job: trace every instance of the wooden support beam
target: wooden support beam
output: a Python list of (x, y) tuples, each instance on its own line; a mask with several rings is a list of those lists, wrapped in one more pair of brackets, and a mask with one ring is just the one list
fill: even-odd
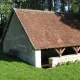
[(43, 63), (42, 68), (47, 67), (49, 67), (49, 64), (44, 64)]
[(74, 46), (76, 47), (72, 47), (73, 49), (76, 53), (77, 55), (80, 49), (80, 47), (78, 46)]
[(62, 54), (66, 48), (55, 48), (55, 50), (59, 55), (60, 58), (62, 55)]

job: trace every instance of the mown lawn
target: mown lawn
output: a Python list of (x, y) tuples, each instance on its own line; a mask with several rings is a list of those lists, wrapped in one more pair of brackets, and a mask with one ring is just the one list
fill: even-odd
[(0, 80), (80, 80), (80, 62), (75, 62), (77, 63), (61, 66), (59, 66), (55, 68), (49, 69), (44, 69), (36, 68), (33, 66), (29, 66), (31, 65), (27, 64), (21, 60), (17, 58), (12, 58), (11, 56), (11, 58), (5, 55), (2, 51), (2, 47), (0, 45)]

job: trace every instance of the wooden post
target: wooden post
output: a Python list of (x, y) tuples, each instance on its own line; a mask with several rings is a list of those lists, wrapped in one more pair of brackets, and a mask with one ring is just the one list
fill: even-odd
[(77, 55), (80, 49), (80, 47), (76, 46), (77, 47), (72, 47), (73, 49), (76, 53)]
[(62, 54), (66, 48), (55, 48), (55, 50), (59, 55), (60, 58), (62, 55)]

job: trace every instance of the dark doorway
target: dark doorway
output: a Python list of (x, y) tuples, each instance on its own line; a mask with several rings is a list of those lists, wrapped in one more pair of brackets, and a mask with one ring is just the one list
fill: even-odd
[(48, 64), (48, 61), (49, 57), (57, 57), (58, 55), (56, 51), (52, 48), (53, 49), (45, 49), (41, 50), (41, 60), (42, 64)]

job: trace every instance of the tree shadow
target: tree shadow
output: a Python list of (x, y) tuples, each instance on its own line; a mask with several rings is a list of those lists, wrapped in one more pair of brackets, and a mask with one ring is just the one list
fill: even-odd
[(80, 30), (80, 14), (76, 13), (78, 14), (74, 13), (73, 14), (71, 13), (55, 13), (56, 15), (60, 17), (60, 21), (72, 28), (75, 29)]

